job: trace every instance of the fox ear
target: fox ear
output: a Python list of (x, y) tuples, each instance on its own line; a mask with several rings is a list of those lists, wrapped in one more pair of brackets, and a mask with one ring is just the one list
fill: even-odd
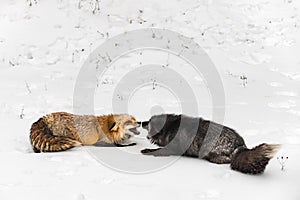
[(118, 124), (117, 126), (116, 122), (113, 122), (110, 126), (109, 130), (112, 131), (117, 131), (118, 129)]

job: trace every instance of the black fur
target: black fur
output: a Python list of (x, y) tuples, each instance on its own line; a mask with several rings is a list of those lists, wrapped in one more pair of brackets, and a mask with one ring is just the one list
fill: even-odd
[(182, 115), (164, 114), (151, 117), (151, 119), (147, 122), (142, 122), (142, 127), (148, 130), (148, 134), (147, 138), (153, 143), (161, 147), (157, 149), (145, 149), (140, 152), (146, 155), (160, 156), (179, 155), (202, 158), (214, 163), (220, 164), (231, 163), (231, 168), (244, 173), (253, 174), (258, 174), (263, 172), (268, 162), (273, 157), (271, 156), (277, 149), (278, 145), (271, 145), (263, 144), (251, 150), (247, 148), (243, 139), (237, 132), (230, 128), (201, 118), (195, 118)]
[(112, 144), (103, 142), (99, 142), (95, 144), (94, 145), (94, 146), (101, 147), (122, 147), (135, 146), (136, 144), (137, 143), (123, 144), (114, 143)]
[(115, 146), (118, 147), (122, 147), (135, 146), (136, 144), (137, 143), (123, 144), (114, 143)]

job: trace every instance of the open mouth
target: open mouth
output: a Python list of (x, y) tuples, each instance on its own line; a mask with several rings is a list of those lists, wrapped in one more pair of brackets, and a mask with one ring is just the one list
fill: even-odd
[(132, 128), (128, 129), (128, 130), (136, 135), (139, 135), (140, 133), (137, 129), (137, 127)]

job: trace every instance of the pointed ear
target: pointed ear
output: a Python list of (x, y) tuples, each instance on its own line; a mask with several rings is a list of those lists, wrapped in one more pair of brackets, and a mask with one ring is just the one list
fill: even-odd
[(114, 122), (110, 124), (109, 127), (110, 127), (109, 130), (112, 131), (117, 131), (118, 129), (118, 124), (117, 126), (116, 122)]

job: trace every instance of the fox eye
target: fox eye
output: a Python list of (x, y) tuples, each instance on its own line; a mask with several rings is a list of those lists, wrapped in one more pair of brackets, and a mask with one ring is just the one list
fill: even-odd
[(124, 123), (127, 124), (132, 124), (132, 121), (130, 120), (128, 120)]

